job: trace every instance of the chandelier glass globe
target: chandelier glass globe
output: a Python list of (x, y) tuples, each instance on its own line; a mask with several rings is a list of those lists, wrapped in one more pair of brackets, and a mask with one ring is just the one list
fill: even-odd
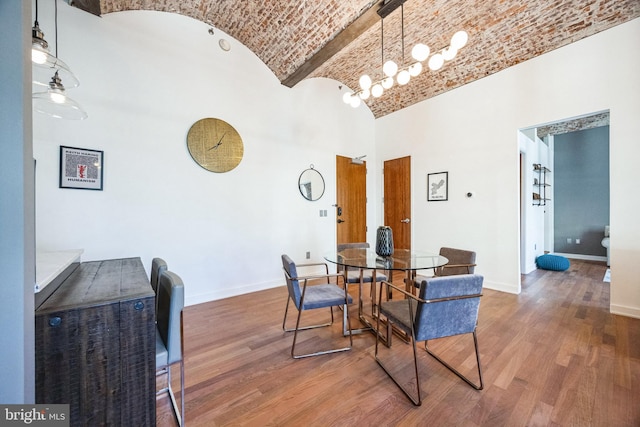
[(407, 70), (403, 70), (399, 72), (397, 76), (397, 81), (399, 85), (406, 85), (409, 81), (411, 76)]
[(422, 71), (422, 63), (418, 62), (417, 62), (413, 64), (408, 68), (408, 71), (411, 77), (415, 77), (419, 75)]
[(451, 46), (458, 50), (465, 46), (467, 44), (468, 38), (468, 34), (464, 31), (457, 31), (452, 37), (451, 42)]
[(452, 46), (448, 48), (443, 49), (442, 54), (443, 58), (447, 61), (454, 59), (457, 53), (457, 49)]
[(371, 78), (367, 75), (362, 75), (359, 80), (360, 87), (364, 90), (367, 90), (371, 88), (372, 82)]
[(395, 76), (398, 70), (398, 66), (394, 61), (390, 60), (386, 62), (385, 62), (383, 66), (383, 71), (386, 76), (391, 77)]
[(442, 55), (443, 54), (438, 53), (434, 55), (429, 59), (428, 64), (429, 68), (434, 71), (438, 70), (442, 67), (444, 63), (444, 59)]
[(430, 50), (428, 46), (424, 44), (420, 43), (417, 43), (412, 49), (412, 56), (416, 61), (420, 61), (421, 62), (427, 59), (430, 53)]

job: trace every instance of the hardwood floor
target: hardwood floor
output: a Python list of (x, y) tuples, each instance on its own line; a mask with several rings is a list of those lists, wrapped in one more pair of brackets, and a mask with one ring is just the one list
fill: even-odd
[[(567, 272), (537, 271), (523, 277), (522, 294), (514, 295), (485, 289), (480, 308), (478, 336), (485, 387), (482, 391), (474, 390), (423, 351), (419, 351), (420, 385), (425, 395), (422, 407), (414, 406), (374, 361), (375, 337), (369, 333), (354, 336), (352, 351), (297, 360), (291, 358), (290, 351), (293, 335), (281, 330), (287, 290), (283, 287), (185, 308), (186, 424), (198, 426), (413, 426), (640, 426), (640, 320), (609, 314), (609, 283), (603, 282), (606, 266), (602, 263), (573, 260)], [(472, 337), (463, 336), (431, 341), (431, 345), (464, 373), (475, 379)], [(314, 350), (332, 345), (343, 346), (349, 339), (341, 337), (338, 321), (334, 327), (302, 332), (298, 342)], [(159, 426), (176, 426), (167, 398), (158, 398), (157, 421)], [(412, 365), (409, 346), (396, 339), (393, 345), (394, 355), (408, 370)], [(327, 309), (304, 313), (308, 321), (328, 317)], [(353, 327), (358, 323), (352, 315)]]

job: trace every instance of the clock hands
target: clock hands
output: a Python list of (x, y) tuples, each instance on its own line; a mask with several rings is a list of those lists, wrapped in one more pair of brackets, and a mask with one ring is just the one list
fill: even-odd
[(221, 137), (216, 145), (213, 146), (206, 151), (209, 151), (213, 149), (217, 149), (222, 143), (222, 141), (225, 135), (226, 135), (226, 131)]

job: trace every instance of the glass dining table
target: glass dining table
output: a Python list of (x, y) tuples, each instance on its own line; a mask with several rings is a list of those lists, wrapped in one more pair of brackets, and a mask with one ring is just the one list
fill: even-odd
[[(367, 248), (347, 248), (340, 251), (336, 250), (324, 253), (324, 259), (337, 265), (343, 266), (345, 270), (360, 269), (372, 270), (372, 277), (376, 277), (377, 270), (384, 270), (390, 282), (393, 271), (405, 271), (405, 289), (409, 292), (413, 291), (415, 278), (417, 270), (426, 270), (438, 268), (450, 262), (447, 258), (439, 255), (420, 251), (404, 249), (396, 249), (391, 256), (379, 256), (374, 250)], [(358, 308), (358, 317), (366, 326), (366, 328), (353, 330), (354, 334), (367, 330), (374, 330), (372, 322), (364, 316), (362, 292), (362, 282), (359, 287)], [(371, 317), (376, 318), (376, 285), (375, 280), (371, 285)]]

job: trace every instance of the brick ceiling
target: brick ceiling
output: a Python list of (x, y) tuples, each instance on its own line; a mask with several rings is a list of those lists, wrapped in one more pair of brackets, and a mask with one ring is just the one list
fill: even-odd
[[(427, 44), (432, 51), (446, 47), (454, 32), (463, 29), (470, 35), (468, 43), (455, 58), (438, 71), (431, 71), (425, 66), (423, 72), (404, 86), (395, 85), (379, 98), (371, 98), (365, 102), (377, 118), (497, 72), (501, 70), (640, 16), (640, 0), (499, 0), (409, 0), (403, 5), (405, 59), (410, 60), (411, 47), (418, 42)], [(369, 74), (375, 79), (381, 77), (381, 24), (376, 12), (382, 0), (326, 0), (322, 1), (252, 0), (72, 0), (74, 6), (100, 14), (130, 10), (154, 10), (182, 14), (204, 22), (232, 36), (253, 51), (273, 72), (282, 83), (292, 87), (301, 78), (328, 77), (344, 85), (341, 91), (336, 84), (336, 96), (340, 98), (347, 88), (357, 89), (360, 75)], [(402, 63), (401, 7), (384, 18), (384, 57)]]

